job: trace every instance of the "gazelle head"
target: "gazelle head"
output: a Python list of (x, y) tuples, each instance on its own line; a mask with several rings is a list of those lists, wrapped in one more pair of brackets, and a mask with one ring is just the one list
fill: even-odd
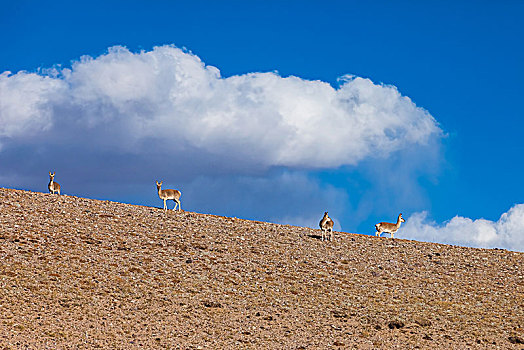
[(405, 221), (402, 216), (402, 213), (400, 213), (398, 217), (398, 218), (400, 221), (401, 222), (405, 222)]
[(49, 173), (50, 179), (53, 179), (55, 175), (55, 172), (51, 173), (50, 171)]
[(327, 211), (324, 213), (324, 217), (328, 216), (328, 212)]
[(158, 182), (157, 180), (156, 182), (157, 188), (160, 188), (162, 186), (163, 182), (163, 181)]

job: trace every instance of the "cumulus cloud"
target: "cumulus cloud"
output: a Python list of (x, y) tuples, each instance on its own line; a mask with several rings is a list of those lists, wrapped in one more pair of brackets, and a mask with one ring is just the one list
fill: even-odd
[(13, 76), (9, 71), (0, 74), (0, 140), (11, 137), (16, 137), (27, 133), (31, 134), (46, 130), (53, 125), (54, 117), (52, 110), (52, 102), (64, 87), (64, 81), (50, 77), (32, 73), (19, 72)]
[(326, 82), (305, 80), (294, 76), (282, 77), (275, 73), (253, 73), (223, 78), (217, 68), (206, 65), (197, 56), (172, 46), (157, 47), (152, 50), (133, 53), (122, 46), (109, 48), (107, 53), (95, 58), (85, 56), (68, 68), (37, 73), (19, 72), (15, 74), (6, 71), (0, 75), (0, 143), (4, 146), (32, 143), (61, 145), (70, 147), (72, 143), (81, 148), (83, 143), (88, 143), (91, 150), (143, 155), (152, 151), (147, 145), (156, 145), (155, 151), (176, 156), (186, 152), (230, 159), (243, 164), (254, 164), (264, 167), (278, 166), (308, 168), (328, 168), (355, 164), (369, 156), (386, 156), (392, 152), (418, 144), (426, 144), (430, 138), (440, 135), (441, 131), (433, 117), (392, 86), (374, 83), (368, 79), (345, 75), (336, 89)]
[(402, 228), (400, 237), (424, 241), (435, 242), (460, 245), (483, 248), (503, 248), (518, 251), (524, 251), (524, 204), (517, 204), (511, 208), (507, 213), (502, 214), (498, 221), (492, 221), (484, 219), (473, 219), (457, 216), (449, 221), (442, 224), (438, 224), (434, 221), (428, 220), (428, 212), (415, 213), (408, 219)]
[[(66, 68), (58, 67), (30, 72), (0, 73), (0, 168), (2, 185), (46, 192), (48, 170), (57, 171), (57, 180), (66, 194), (152, 205), (157, 204), (154, 180), (164, 180), (165, 184), (182, 190), (184, 209), (316, 227), (321, 214), (327, 209), (336, 220), (338, 229), (354, 229), (374, 210), (385, 211), (391, 207), (409, 208), (409, 204), (421, 202), (416, 195), (420, 188), (409, 189), (421, 172), (425, 174), (436, 162), (427, 158), (438, 146), (442, 132), (435, 119), (392, 86), (349, 75), (341, 77), (336, 87), (325, 82), (306, 80), (296, 76), (282, 77), (277, 72), (255, 73), (223, 77), (217, 68), (207, 65), (196, 55), (172, 46), (163, 46), (135, 53), (117, 45), (98, 57), (83, 56)], [(343, 189), (327, 186), (321, 179), (323, 172), (341, 168), (352, 176), (367, 177), (368, 189), (363, 192), (360, 181)], [(394, 178), (396, 193), (407, 195), (401, 203), (384, 201), (382, 193), (391, 191), (390, 181)], [(351, 191), (366, 195), (363, 205), (347, 194)], [(351, 228), (338, 221), (350, 216)], [(382, 205), (377, 209), (374, 203), (380, 200)]]

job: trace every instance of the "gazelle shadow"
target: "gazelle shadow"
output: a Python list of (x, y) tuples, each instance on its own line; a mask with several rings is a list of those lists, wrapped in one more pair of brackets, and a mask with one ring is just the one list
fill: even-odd
[(321, 235), (311, 234), (309, 235), (308, 236), (308, 237), (320, 240), (322, 239), (322, 236)]

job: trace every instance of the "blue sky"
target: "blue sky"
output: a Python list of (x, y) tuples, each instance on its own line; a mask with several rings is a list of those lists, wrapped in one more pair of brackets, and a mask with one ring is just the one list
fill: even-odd
[[(524, 3), (517, 1), (487, 2), (411, 2), (229, 1), (156, 2), (130, 1), (51, 2), (17, 1), (0, 4), (0, 72), (6, 72), (0, 96), (0, 121), (8, 127), (0, 130), (0, 186), (46, 191), (47, 168), (53, 167), (66, 193), (157, 206), (154, 181), (162, 177), (166, 185), (181, 188), (183, 208), (203, 212), (313, 226), (327, 209), (344, 231), (373, 234), (373, 223), (394, 220), (400, 210), (411, 220), (404, 237), (477, 246), (500, 246), (523, 251), (522, 231), (501, 229), (508, 220), (514, 228), (524, 221), (522, 174), (524, 111), (522, 104)], [(72, 69), (75, 81), (90, 85), (102, 71), (83, 65), (72, 66), (86, 54), (96, 61), (129, 60), (126, 53), (107, 54), (116, 45), (127, 48), (130, 56), (148, 52), (157, 59), (155, 47), (181, 48), (180, 58), (187, 54), (220, 71), (220, 82), (236, 75), (241, 82), (227, 82), (230, 90), (243, 95), (242, 84), (249, 84), (249, 74), (272, 72), (276, 77), (256, 76), (256, 87), (279, 86), (278, 104), (287, 105), (287, 101), (301, 101), (346, 89), (372, 89), (378, 94), (395, 95), (389, 86), (411, 101), (412, 105), (397, 96), (401, 109), (384, 107), (379, 96), (365, 102), (384, 109), (384, 118), (405, 118), (406, 124), (393, 130), (395, 145), (374, 149), (376, 142), (347, 140), (342, 136), (324, 151), (342, 154), (322, 164), (318, 143), (300, 150), (300, 161), (290, 161), (295, 148), (279, 146), (287, 140), (286, 131), (271, 133), (269, 142), (251, 130), (230, 128), (232, 134), (222, 138), (213, 134), (215, 127), (206, 128), (206, 139), (178, 144), (185, 152), (164, 154), (167, 140), (143, 133), (139, 143), (150, 151), (139, 154), (119, 145), (108, 128), (119, 128), (119, 118), (93, 132), (93, 114), (82, 109), (86, 103), (103, 116), (106, 102), (90, 99), (72, 107), (49, 94), (79, 94), (61, 70)], [(185, 121), (167, 118), (150, 103), (164, 100), (148, 95), (147, 104), (142, 97), (116, 108), (127, 112), (153, 109), (163, 123), (155, 124), (166, 128)], [(51, 107), (25, 113), (13, 97), (37, 90)], [(15, 85), (13, 77), (21, 71), (43, 77), (54, 67), (58, 72), (52, 85), (37, 85), (22, 75)], [(61, 124), (78, 133), (85, 117), (86, 138), (81, 142), (56, 128)], [(241, 123), (254, 128), (272, 127), (265, 124), (263, 111), (258, 122), (239, 112)], [(438, 131), (419, 128), (417, 122), (433, 118)], [(212, 98), (207, 101), (204, 121), (215, 108)], [(310, 107), (329, 112), (325, 99)], [(199, 103), (184, 105), (186, 113), (199, 108)], [(46, 160), (47, 151), (60, 155), (57, 160)], [(318, 112), (319, 123), (334, 116)], [(227, 109), (247, 110), (245, 105), (227, 105)], [(339, 78), (349, 74), (357, 78), (348, 83)], [(329, 91), (314, 82), (328, 83), (335, 91)], [(268, 91), (264, 108), (273, 104)], [(449, 228), (462, 219), (459, 231)], [(282, 79), (292, 76), (300, 79), (292, 82)], [(311, 87), (313, 95), (300, 95)], [(26, 137), (12, 130), (24, 130)], [(347, 126), (350, 130), (355, 121), (351, 119)], [(23, 126), (14, 123), (24, 118)], [(90, 149), (92, 139), (98, 146)], [(474, 241), (465, 236), (478, 235)]]

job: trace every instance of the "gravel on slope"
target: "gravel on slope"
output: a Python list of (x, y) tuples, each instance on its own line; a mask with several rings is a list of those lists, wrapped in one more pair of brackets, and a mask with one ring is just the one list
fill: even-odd
[(283, 349), (354, 349), (524, 349), (524, 253), (492, 249), (478, 249), (337, 232), (334, 242), (321, 242), (319, 230), (187, 212), (166, 212), (158, 208), (0, 188), (0, 349)]

